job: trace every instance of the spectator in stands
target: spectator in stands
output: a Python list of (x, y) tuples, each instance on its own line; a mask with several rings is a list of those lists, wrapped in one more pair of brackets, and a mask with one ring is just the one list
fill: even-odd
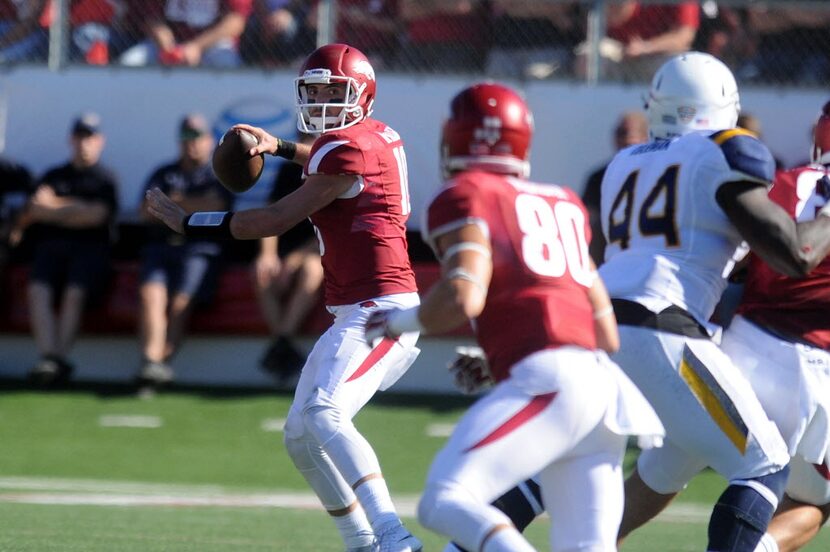
[(475, 73), (483, 71), (489, 36), (487, 25), (489, 16), (487, 3), (483, 0), (400, 0), (400, 14), (406, 28), (397, 63), (401, 69), (430, 72)]
[(577, 2), (528, 2), (524, 0), (494, 0), (492, 4), (494, 15), (492, 34), (493, 45), (488, 54), (486, 73), (497, 78), (523, 79), (528, 78), (545, 78), (555, 74), (558, 76), (571, 73), (574, 47), (585, 38), (584, 23), (585, 15)]
[[(604, 253), (606, 242), (602, 231), (600, 215), (600, 192), (602, 180), (607, 166), (607, 162), (592, 172), (588, 177), (582, 193), (582, 199), (589, 213), (592, 233), (592, 238), (590, 246), (590, 253), (592, 258), (597, 266), (601, 265), (604, 260)], [(648, 122), (644, 113), (640, 111), (625, 111), (619, 118), (613, 133), (613, 142), (616, 152), (633, 145), (648, 141)]]
[[(291, 337), (298, 333), (305, 318), (318, 300), (323, 280), (323, 272), (318, 244), (311, 221), (306, 219), (282, 235), (268, 237), (260, 239), (260, 252), (255, 263), (256, 288), (261, 308), (271, 335), (272, 342), (261, 361), (262, 368), (275, 376), (280, 387), (293, 388), (307, 358), (291, 343)], [(292, 162), (283, 162), (276, 176), (268, 203), (277, 202), (301, 186), (303, 166)], [(310, 144), (314, 142), (314, 135), (300, 134), (299, 143)]]
[(38, 19), (48, 0), (0, 0), (0, 64), (17, 63), (45, 59), (48, 46), (48, 35), (40, 25)]
[[(109, 271), (109, 251), (112, 223), (117, 210), (117, 180), (113, 173), (99, 163), (105, 142), (98, 115), (88, 112), (76, 119), (71, 128), (72, 159), (67, 163), (47, 171), (21, 215), (21, 227), (25, 228), (33, 246), (34, 254), (29, 287), (29, 305), (32, 330), (41, 359), (29, 373), (35, 384), (46, 386), (66, 382), (74, 368), (67, 358), (78, 333), (84, 308), (91, 300), (92, 293), (101, 290)], [(60, 305), (58, 312), (53, 309), (56, 302)]]
[(244, 30), (246, 21), (252, 10), (252, 0), (218, 0), (211, 2), (198, 2), (174, 0), (130, 0), (129, 8), (131, 19), (142, 22), (147, 39), (125, 51), (121, 57), (121, 64), (132, 66), (155, 65), (153, 64), (221, 67), (234, 67), (240, 64), (238, 41)]
[(738, 67), (754, 54), (756, 46), (753, 39), (747, 29), (746, 14), (746, 9), (738, 7), (722, 5), (713, 0), (705, 0), (701, 3), (700, 12), (700, 24), (691, 49), (708, 53), (718, 58), (730, 67)]
[(336, 34), (338, 42), (349, 44), (357, 48), (366, 54), (375, 68), (386, 68), (393, 64), (395, 53), (399, 50), (400, 37), (402, 33), (402, 23), (399, 18), (399, 8), (400, 0), (339, 0), (337, 10), (338, 18)]
[(830, 25), (830, 10), (807, 7), (771, 6), (762, 4), (757, 6), (753, 5), (747, 8), (749, 31), (757, 36), (757, 52), (754, 58), (738, 69), (737, 73), (741, 78), (758, 82), (777, 83), (824, 84), (830, 77), (830, 35), (827, 30)]
[[(600, 52), (603, 68), (602, 74), (609, 79), (632, 81), (649, 79), (664, 62), (672, 56), (690, 49), (699, 26), (700, 16), (698, 3), (694, 0), (672, 4), (647, 4), (633, 0), (625, 0), (618, 3), (606, 2), (606, 36), (600, 44)], [(578, 46), (578, 71), (583, 74), (586, 69), (587, 44)]]
[(5, 157), (0, 157), (0, 289), (5, 285), (5, 270), (9, 261), (12, 248), (20, 242), (21, 232), (17, 223), (20, 213), (32, 191), (32, 175), (26, 167)]
[[(123, 44), (128, 39), (119, 33), (115, 22), (123, 15), (124, 5), (120, 2), (109, 0), (71, 0), (69, 4), (69, 19), (71, 36), (69, 52), (69, 58), (74, 62), (83, 62), (95, 65), (104, 65), (108, 63), (110, 58), (110, 50), (117, 51)], [(49, 0), (40, 17), (40, 22), (44, 29), (49, 29), (55, 14), (55, 0)]]
[(285, 67), (314, 47), (316, 37), (314, 28), (309, 22), (314, 13), (314, 2), (298, 0), (254, 0), (253, 11), (240, 42), (240, 53), (245, 63), (270, 67)]
[[(192, 310), (197, 303), (208, 301), (215, 288), (219, 267), (222, 244), (218, 240), (185, 238), (173, 232), (147, 212), (146, 203), (142, 201), (141, 216), (148, 224), (148, 241), (141, 254), (142, 261), (140, 290), (141, 312), (140, 332), (143, 361), (137, 380), (141, 393), (152, 391), (173, 380), (173, 371), (168, 363), (181, 345)], [(188, 210), (224, 211), (230, 208), (233, 197), (220, 183), (213, 173), (210, 163), (214, 142), (207, 120), (199, 113), (185, 115), (179, 126), (179, 157), (175, 162), (163, 165), (153, 172), (144, 189), (158, 188), (164, 191), (177, 203)]]

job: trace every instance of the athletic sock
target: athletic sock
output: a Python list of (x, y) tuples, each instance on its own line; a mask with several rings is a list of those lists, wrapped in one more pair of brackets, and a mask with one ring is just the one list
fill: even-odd
[(364, 480), (354, 491), (370, 522), (376, 534), (386, 525), (395, 522), (400, 522), (384, 479), (380, 477)]
[(365, 514), (360, 507), (343, 516), (331, 516), (347, 548), (358, 548), (371, 545), (374, 539), (374, 534)]

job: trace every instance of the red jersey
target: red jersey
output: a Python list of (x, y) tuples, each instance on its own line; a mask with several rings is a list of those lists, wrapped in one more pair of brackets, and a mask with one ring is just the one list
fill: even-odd
[(176, 42), (181, 43), (192, 39), (206, 29), (214, 25), (228, 13), (235, 12), (247, 19), (252, 11), (253, 0), (202, 0), (198, 1), (182, 0), (133, 0), (129, 8), (130, 17), (137, 22), (145, 22), (149, 20), (164, 20), (173, 32)]
[(681, 26), (688, 26), (698, 29), (700, 22), (700, 18), (698, 2), (682, 2), (674, 6), (645, 5), (638, 3), (635, 7), (630, 17), (624, 22), (616, 26), (608, 25), (607, 36), (625, 43), (629, 42), (634, 36), (645, 40), (655, 37)]
[(325, 280), (326, 303), (331, 306), (357, 303), (374, 297), (418, 291), (409, 260), (406, 235), (406, 224), (410, 211), (406, 161), (403, 144), (398, 133), (380, 121), (369, 118), (349, 128), (323, 133), (314, 143), (303, 176), (318, 174), (331, 175), (355, 175), (355, 185), (337, 199), (310, 217), (320, 241)]
[[(830, 350), (830, 259), (823, 260), (806, 278), (796, 279), (784, 276), (774, 271), (754, 254), (750, 259), (749, 272), (741, 304), (737, 312), (763, 326), (809, 343), (826, 350)], [(824, 206), (830, 196), (830, 191), (823, 183), (817, 185), (817, 181), (830, 174), (830, 170), (813, 165), (778, 172), (769, 194), (770, 198), (781, 206), (797, 221), (813, 220), (818, 210)]]
[(590, 349), (596, 348), (593, 313), (587, 294), (595, 276), (591, 269), (588, 248), (590, 229), (586, 209), (574, 191), (554, 185), (532, 183), (516, 178), (479, 171), (465, 171), (447, 183), (430, 204), (427, 215), (427, 236), (430, 242), (443, 233), (473, 223), (480, 225), (491, 242), (493, 270), (485, 307), (474, 325), (478, 341), (487, 355), (493, 376), (498, 381), (508, 377), (511, 366), (531, 353), (567, 345), (574, 345)]

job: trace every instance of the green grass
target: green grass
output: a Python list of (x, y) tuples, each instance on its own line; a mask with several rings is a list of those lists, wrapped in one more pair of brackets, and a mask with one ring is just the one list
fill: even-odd
[[(18, 387), (0, 393), (0, 551), (126, 551), (243, 551), (342, 551), (337, 533), (325, 514), (318, 510), (265, 507), (173, 506), (105, 506), (14, 503), (10, 497), (37, 491), (5, 483), (14, 478), (87, 480), (142, 483), (145, 494), (159, 491), (149, 485), (215, 486), (226, 492), (249, 496), (284, 491), (309, 492), (283, 450), (281, 433), (262, 430), (263, 420), (285, 417), (291, 400), (286, 394), (244, 393), (221, 395), (200, 389), (164, 394), (151, 401), (138, 400), (121, 388), (90, 387), (70, 392), (39, 393)], [(428, 425), (455, 423), (469, 401), (459, 397), (380, 396), (357, 417), (356, 424), (374, 445), (394, 496), (418, 496), (430, 461), (445, 439), (425, 435)], [(705, 519), (680, 522), (654, 521), (631, 536), (623, 551), (701, 551), (705, 545)], [(725, 483), (708, 471), (695, 479), (678, 501), (688, 504), (711, 504)], [(158, 416), (163, 422), (160, 428), (100, 427), (99, 418), (110, 415)], [(528, 529), (529, 540), (540, 550), (547, 549), (548, 521), (542, 518)], [(420, 528), (414, 519), (406, 520), (411, 529), (424, 539), (426, 552), (441, 551), (445, 540)], [(825, 531), (806, 551), (830, 550), (830, 532)], [(72, 491), (65, 489), (49, 493), (71, 495)], [(630, 466), (634, 452), (626, 458)]]

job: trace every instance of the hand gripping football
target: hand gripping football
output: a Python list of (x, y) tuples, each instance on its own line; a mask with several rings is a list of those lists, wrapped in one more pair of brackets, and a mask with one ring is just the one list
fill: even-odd
[(226, 132), (213, 152), (212, 163), (214, 174), (227, 189), (235, 193), (240, 193), (248, 190), (255, 184), (263, 171), (264, 163), (264, 154), (252, 156), (248, 153), (251, 148), (256, 146), (258, 142), (256, 137), (249, 132), (241, 129), (231, 129)]

